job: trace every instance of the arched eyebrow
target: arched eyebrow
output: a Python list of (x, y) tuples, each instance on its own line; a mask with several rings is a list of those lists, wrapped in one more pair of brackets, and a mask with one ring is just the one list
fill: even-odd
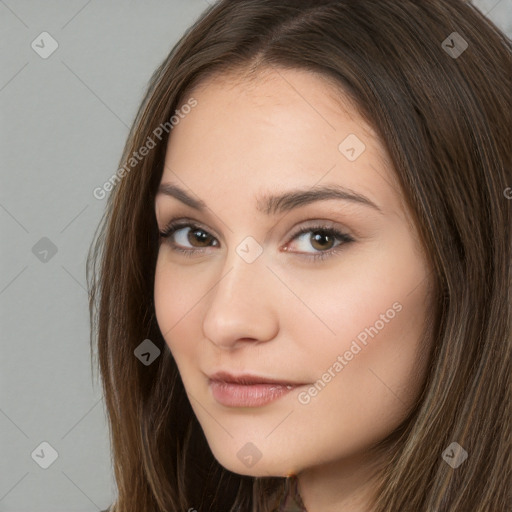
[[(257, 198), (256, 202), (258, 211), (268, 216), (280, 214), (306, 205), (315, 202), (323, 200), (341, 200), (355, 203), (369, 207), (376, 210), (382, 214), (383, 212), (381, 208), (367, 197), (344, 187), (337, 185), (329, 185), (327, 186), (316, 187), (305, 189), (296, 189), (287, 191), (280, 194), (265, 194)], [(175, 185), (168, 183), (164, 183), (159, 186), (157, 195), (161, 194), (173, 197), (187, 205), (199, 211), (203, 211), (207, 209), (206, 203), (189, 195), (185, 190)]]

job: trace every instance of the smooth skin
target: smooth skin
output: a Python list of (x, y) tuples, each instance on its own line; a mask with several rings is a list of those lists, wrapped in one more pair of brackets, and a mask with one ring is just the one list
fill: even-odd
[[(260, 71), (255, 78), (225, 75), (209, 80), (192, 92), (198, 105), (171, 130), (161, 183), (176, 185), (207, 206), (202, 212), (169, 195), (158, 193), (154, 204), (160, 232), (171, 220), (184, 219), (192, 224), (161, 240), (157, 263), (154, 296), (158, 325), (175, 359), (192, 406), (215, 458), (227, 469), (240, 474), (256, 476), (285, 476), (297, 473), (302, 498), (309, 512), (369, 512), (368, 499), (374, 485), (371, 470), (379, 464), (370, 447), (390, 434), (406, 417), (422, 390), (428, 358), (428, 336), (424, 336), (430, 293), (429, 265), (382, 143), (344, 95), (323, 77), (306, 71), (274, 68)], [(215, 401), (206, 376), (220, 369), (307, 384), (261, 407), (227, 407)], [(275, 215), (260, 212), (257, 199), (267, 194), (280, 194), (296, 188), (308, 190), (333, 184), (368, 198), (377, 208), (355, 201), (334, 198), (316, 201)], [(350, 161), (338, 146), (352, 133), (366, 146), (356, 160)], [(344, 355), (367, 327), (385, 324), (349, 361)], [(347, 243), (314, 229), (297, 237), (299, 229), (319, 225), (334, 228), (353, 239)], [(262, 457), (251, 467), (236, 453), (251, 442)], [(250, 264), (236, 249), (242, 247), (253, 256), (260, 246), (262, 253)], [(386, 322), (381, 319), (398, 302), (402, 309)], [(311, 389), (319, 379), (325, 384), (316, 394)], [(313, 260), (311, 256), (331, 252), (325, 260)], [(249, 236), (258, 244), (241, 244)], [(176, 251), (176, 247), (191, 251), (187, 254)], [(339, 355), (345, 360), (340, 371)]]

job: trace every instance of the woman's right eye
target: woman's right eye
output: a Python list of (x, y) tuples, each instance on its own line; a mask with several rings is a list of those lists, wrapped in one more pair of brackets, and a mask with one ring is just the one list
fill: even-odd
[[(190, 254), (192, 252), (203, 252), (201, 249), (208, 247), (211, 241), (215, 241), (214, 245), (218, 247), (218, 241), (206, 231), (199, 226), (189, 223), (184, 223), (170, 222), (164, 230), (160, 232), (160, 237), (163, 239), (170, 239), (169, 242), (173, 249), (179, 252)], [(188, 242), (192, 247), (186, 247)], [(197, 243), (199, 245), (193, 245)]]

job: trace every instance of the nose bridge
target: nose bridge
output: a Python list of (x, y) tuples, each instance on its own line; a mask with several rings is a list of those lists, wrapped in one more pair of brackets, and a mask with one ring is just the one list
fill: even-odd
[(212, 292), (207, 310), (204, 319), (203, 327), (205, 336), (217, 345), (229, 347), (235, 344), (237, 340), (250, 338), (259, 341), (272, 336), (276, 327), (276, 323), (273, 296), (269, 280), (270, 272), (266, 265), (266, 261), (262, 252), (258, 256), (254, 251), (256, 247), (247, 241), (248, 246), (243, 242), (230, 250)]
[(253, 261), (247, 260), (237, 252), (240, 248), (233, 248), (227, 258), (221, 274), (222, 277), (215, 288), (212, 301), (212, 307), (214, 302), (222, 306), (226, 303), (231, 305), (230, 311), (236, 312), (239, 309), (244, 309), (246, 305), (255, 306), (255, 297), (260, 297), (263, 301), (265, 295), (262, 283), (267, 281), (265, 274), (269, 272), (266, 266), (262, 255)]
[(241, 242), (229, 248), (221, 274), (222, 278), (218, 283), (215, 295), (219, 295), (219, 299), (238, 299), (254, 293), (258, 287), (258, 283), (266, 282), (268, 287), (268, 279), (267, 274), (270, 272), (266, 266), (266, 256), (262, 245), (251, 236), (246, 236)]

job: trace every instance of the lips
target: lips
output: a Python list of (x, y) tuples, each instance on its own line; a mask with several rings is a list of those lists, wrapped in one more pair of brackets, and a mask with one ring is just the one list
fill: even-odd
[(270, 403), (287, 394), (296, 388), (305, 384), (296, 382), (278, 379), (268, 378), (250, 374), (236, 375), (221, 371), (213, 374), (209, 377), (209, 387), (215, 400), (221, 404), (228, 407), (259, 407)]
[(219, 371), (209, 376), (209, 380), (213, 381), (232, 384), (250, 385), (257, 384), (271, 384), (283, 386), (296, 386), (304, 384), (296, 382), (263, 377), (255, 375), (248, 374), (234, 375), (223, 371)]

